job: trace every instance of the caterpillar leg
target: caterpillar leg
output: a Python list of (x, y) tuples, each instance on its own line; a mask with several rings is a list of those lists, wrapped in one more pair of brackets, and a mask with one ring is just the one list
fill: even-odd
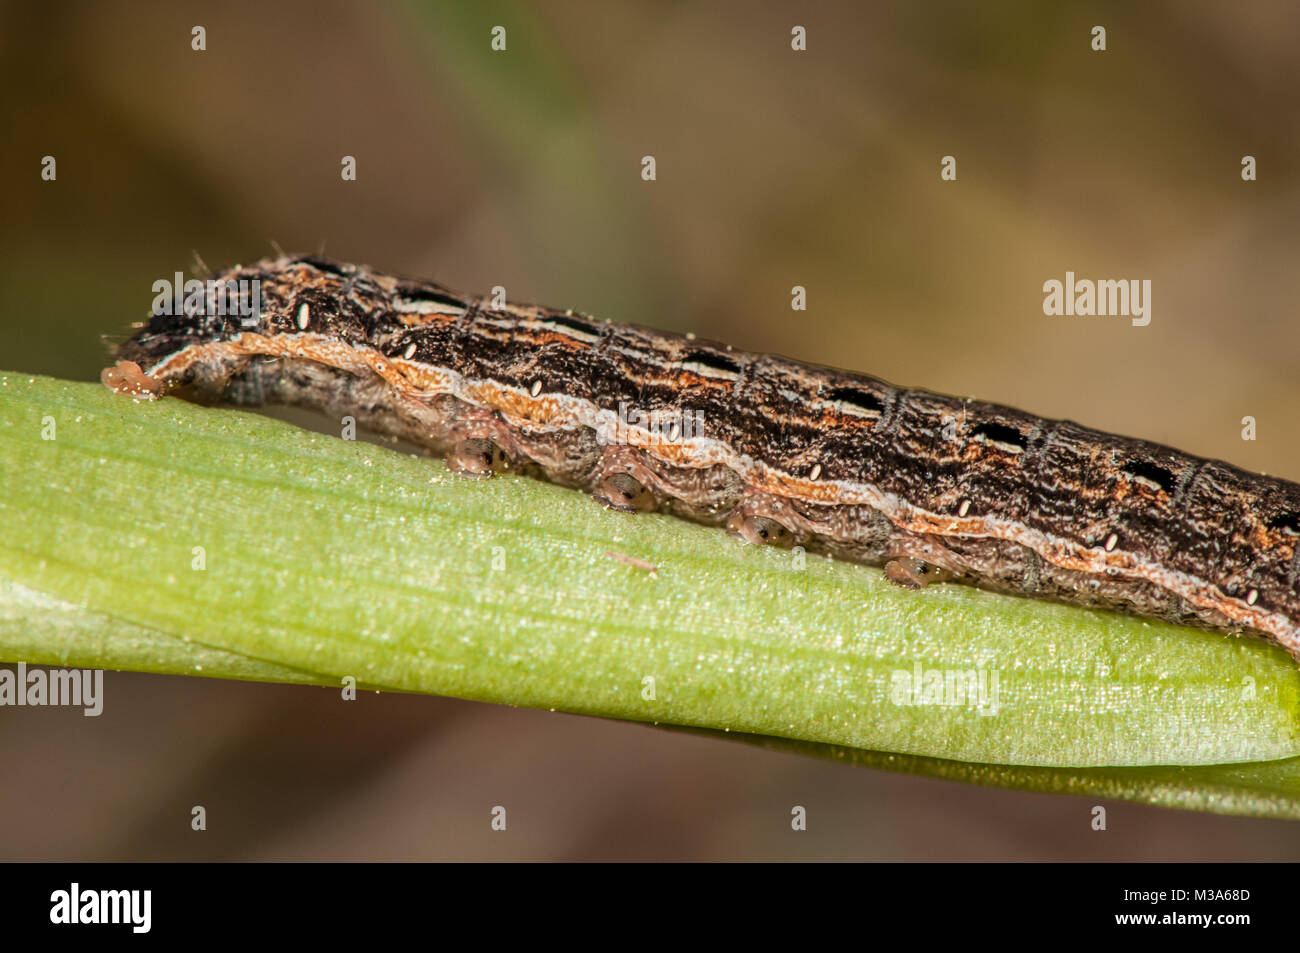
[(605, 449), (588, 485), (594, 499), (603, 505), (618, 510), (630, 512), (654, 512), (660, 505), (662, 482), (637, 451), (627, 446), (612, 446)]
[(726, 528), (730, 534), (749, 544), (791, 547), (798, 541), (797, 529), (798, 523), (784, 501), (760, 493), (756, 493), (745, 498), (727, 517)]
[(889, 581), (903, 588), (918, 590), (933, 582), (945, 582), (956, 578), (955, 574), (938, 566), (913, 557), (900, 557), (891, 560), (884, 565), (884, 574)]
[(600, 502), (614, 509), (632, 512), (651, 512), (658, 508), (658, 502), (653, 492), (628, 472), (615, 472), (604, 477), (599, 483), (593, 496)]
[(138, 363), (130, 361), (118, 361), (113, 368), (105, 368), (101, 373), (101, 380), (104, 385), (116, 393), (125, 394), (137, 400), (153, 400), (165, 395), (167, 387), (166, 382), (145, 375)]
[(794, 542), (794, 535), (791, 530), (776, 520), (768, 517), (735, 515), (728, 520), (727, 529), (733, 535), (747, 543), (757, 545), (773, 545), (790, 548)]
[(449, 470), (470, 478), (486, 478), (507, 468), (509, 461), (504, 450), (491, 439), (482, 437), (471, 437), (457, 442), (446, 458), (446, 464)]

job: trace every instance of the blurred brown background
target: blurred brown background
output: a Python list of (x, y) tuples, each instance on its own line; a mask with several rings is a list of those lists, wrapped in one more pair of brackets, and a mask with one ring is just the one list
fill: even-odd
[[(0, 7), (0, 174), (0, 366), (93, 381), (106, 358), (99, 338), (147, 315), (154, 281), (191, 268), (193, 248), (215, 269), (270, 254), (270, 240), (482, 292), (501, 283), (512, 296), (869, 372), (896, 382), (993, 399), (1300, 480), (1300, 336), (1294, 284), (1300, 241), (1300, 8), (1292, 3), (814, 3), (436, 3), (11, 3)], [(1110, 831), (1090, 831), (1090, 801), (982, 789), (881, 773), (638, 726), (433, 698), (366, 695), (342, 707), (333, 691), (109, 673), (103, 717), (58, 710), (0, 709), (0, 859), (1293, 859), (1300, 855), (1300, 826), (1110, 804)], [(1043, 316), (1041, 284), (1070, 270), (1080, 277), (1152, 279), (1152, 322)], [(493, 804), (510, 807), (509, 834), (488, 831)], [(209, 831), (188, 830), (192, 803), (208, 805)], [(790, 805), (809, 808), (809, 831), (789, 831)], [(808, 312), (790, 311), (790, 288), (808, 287)], [(958, 181), (940, 182), (940, 157), (957, 157)], [(57, 157), (58, 182), (40, 181), (41, 156)], [(807, 27), (808, 52), (790, 51), (792, 25)], [(508, 51), (490, 51), (490, 28), (506, 26)], [(358, 181), (340, 180), (341, 156), (357, 157)], [(1108, 51), (1090, 50), (1092, 25), (1107, 27)], [(656, 156), (658, 181), (641, 181), (640, 158)], [(1259, 181), (1240, 180), (1245, 154), (1258, 158)], [(1258, 441), (1240, 439), (1244, 415), (1258, 419)], [(192, 26), (207, 28), (207, 51), (191, 51)]]

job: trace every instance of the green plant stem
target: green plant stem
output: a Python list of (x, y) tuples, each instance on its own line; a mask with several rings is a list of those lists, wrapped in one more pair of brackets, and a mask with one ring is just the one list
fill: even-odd
[[(366, 686), (738, 732), (957, 762), (1049, 768), (1194, 765), (1276, 761), (1300, 756), (1300, 676), (1288, 655), (1267, 643), (947, 585), (910, 593), (887, 584), (877, 570), (784, 550), (743, 547), (723, 533), (664, 516), (612, 513), (574, 492), (513, 475), (480, 482), (454, 477), (438, 461), (304, 431), (259, 415), (193, 406), (174, 399), (142, 404), (93, 386), (10, 373), (0, 376), (0, 518), (0, 659), (338, 685), (349, 676)], [(961, 673), (983, 674), (985, 695), (967, 700), (953, 694)], [(607, 554), (625, 554), (658, 565), (652, 574)], [(1300, 804), (1300, 784), (1287, 780), (1285, 801)], [(1273, 780), (1264, 814), (1280, 814)]]

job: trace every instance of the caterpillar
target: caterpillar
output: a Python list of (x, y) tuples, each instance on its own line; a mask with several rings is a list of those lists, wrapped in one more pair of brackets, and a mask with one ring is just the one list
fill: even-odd
[(208, 282), (231, 292), (223, 310), (192, 298), (180, 309), (163, 300), (116, 352), (116, 364), (102, 373), (106, 386), (142, 399), (174, 393), (192, 400), (242, 405), (291, 404), (355, 418), (369, 428), (444, 453), (450, 470), (472, 478), (512, 469), (585, 491), (615, 510), (662, 512), (722, 528), (748, 543), (788, 546), (885, 568), (886, 577), (905, 588), (953, 581), (1005, 593), (1120, 611), (1274, 641), (1300, 659), (1300, 485), (1175, 450), (994, 404), (891, 385), (875, 378), (575, 313), (457, 293), (430, 281), (401, 277), (318, 256), (285, 255), (224, 271)]

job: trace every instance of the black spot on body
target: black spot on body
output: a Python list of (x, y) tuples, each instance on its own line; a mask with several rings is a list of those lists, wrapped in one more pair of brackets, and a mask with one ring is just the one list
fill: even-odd
[(1270, 529), (1282, 532), (1292, 536), (1300, 536), (1300, 512), (1289, 511), (1277, 514), (1270, 518), (1267, 525)]
[(341, 277), (347, 277), (349, 273), (347, 266), (329, 259), (313, 255), (304, 255), (295, 259), (295, 263), (308, 265), (319, 271)]
[(1167, 494), (1172, 494), (1176, 484), (1176, 477), (1172, 472), (1161, 466), (1142, 460), (1132, 460), (1123, 465), (1124, 472), (1131, 476), (1140, 477), (1155, 483)]
[(399, 285), (395, 291), (395, 295), (410, 301), (418, 301), (434, 303), (461, 309), (467, 308), (465, 301), (428, 285), (409, 284), (411, 285)]
[(572, 316), (556, 314), (547, 314), (544, 320), (548, 323), (558, 325), (578, 332), (595, 335), (600, 334), (600, 328), (592, 323)]
[(700, 349), (688, 351), (681, 359), (681, 364), (695, 363), (717, 371), (739, 375), (741, 370), (739, 363), (726, 355), (711, 351)]
[(854, 388), (844, 387), (838, 387), (828, 390), (825, 396), (827, 400), (837, 403), (846, 404), (857, 408), (863, 411), (880, 414), (884, 412), (885, 406), (884, 401), (874, 394)]
[(984, 422), (973, 428), (972, 435), (978, 439), (1012, 445), (1024, 450), (1028, 448), (1028, 441), (1024, 434), (1014, 427), (996, 422)]

